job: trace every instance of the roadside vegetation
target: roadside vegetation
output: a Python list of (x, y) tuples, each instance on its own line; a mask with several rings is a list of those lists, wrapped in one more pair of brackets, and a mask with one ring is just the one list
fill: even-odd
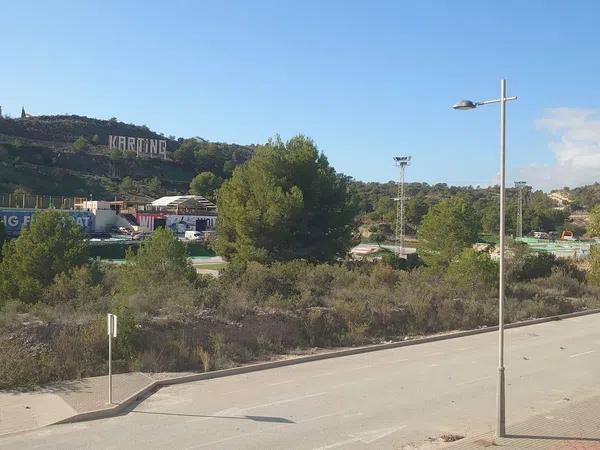
[[(175, 153), (180, 162), (200, 161), (201, 172), (190, 185), (191, 191), (217, 199), (219, 214), (214, 250), (226, 258), (218, 278), (199, 275), (188, 257), (191, 249), (166, 230), (158, 230), (134, 252), (128, 251), (123, 266), (99, 262), (77, 225), (56, 209), (39, 212), (18, 238), (3, 243), (0, 259), (0, 388), (32, 387), (54, 381), (106, 373), (106, 312), (119, 316), (119, 332), (113, 352), (115, 371), (154, 371), (213, 370), (317, 347), (360, 345), (447, 331), (497, 324), (498, 265), (487, 252), (472, 248), (483, 231), (493, 236), (497, 214), (493, 190), (422, 185), (407, 205), (408, 228), (417, 232), (419, 257), (399, 258), (383, 247), (372, 260), (354, 260), (347, 255), (348, 249), (359, 241), (358, 224), (364, 218), (374, 221), (368, 229), (379, 244), (390, 231), (384, 222), (393, 219), (395, 205), (389, 201), (394, 185), (359, 183), (337, 173), (311, 140), (299, 135), (286, 142), (277, 138), (251, 152), (255, 155), (245, 164), (240, 156), (233, 165), (214, 157), (218, 149), (200, 140), (184, 141)], [(600, 251), (594, 247), (585, 265), (544, 253), (531, 253), (525, 245), (508, 242), (506, 321), (511, 322), (600, 306)], [(562, 227), (568, 211), (552, 209), (546, 196), (529, 191), (525, 229)], [(600, 230), (600, 213), (595, 209), (588, 229)], [(131, 191), (134, 181), (122, 179), (122, 191)], [(148, 183), (160, 191), (159, 178)], [(0, 243), (6, 239), (0, 223)]]
[[(380, 260), (352, 260), (344, 255), (353, 242), (356, 222), (343, 180), (338, 177), (310, 140), (299, 136), (286, 143), (277, 141), (258, 153), (254, 163), (236, 169), (218, 197), (220, 237), (216, 247), (230, 260), (217, 279), (197, 274), (188, 257), (188, 248), (167, 231), (159, 230), (134, 253), (127, 253), (125, 265), (112, 265), (91, 259), (80, 231), (61, 212), (50, 210), (36, 214), (29, 228), (16, 239), (3, 245), (0, 277), (0, 388), (32, 387), (53, 381), (106, 374), (106, 312), (119, 316), (119, 335), (114, 342), (114, 367), (116, 371), (152, 371), (213, 370), (317, 347), (360, 345), (460, 329), (468, 329), (497, 324), (497, 263), (486, 254), (471, 247), (482, 227), (478, 212), (460, 195), (441, 201), (424, 214), (419, 232), (421, 258), (401, 259), (383, 250)], [(510, 322), (600, 306), (600, 253), (594, 248), (587, 267), (543, 253), (532, 253), (522, 244), (511, 243), (508, 254), (506, 319)], [(328, 220), (315, 220), (328, 210)], [(309, 245), (313, 238), (320, 245)]]

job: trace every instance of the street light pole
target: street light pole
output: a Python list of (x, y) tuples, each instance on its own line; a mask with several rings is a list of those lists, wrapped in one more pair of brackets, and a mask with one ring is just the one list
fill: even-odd
[(504, 356), (504, 322), (505, 282), (504, 272), (505, 256), (505, 149), (506, 115), (506, 80), (502, 79), (501, 84), (500, 107), (500, 239), (499, 284), (499, 350), (497, 396), (497, 418), (496, 433), (498, 437), (504, 437), (506, 433), (505, 430), (505, 379)]
[(499, 323), (498, 327), (499, 335), (498, 371), (496, 405), (496, 437), (503, 437), (506, 435), (505, 422), (505, 379), (504, 356), (504, 319), (505, 285), (504, 268), (505, 262), (505, 158), (506, 114), (506, 102), (516, 100), (517, 97), (506, 97), (506, 80), (502, 79), (500, 85), (500, 99), (475, 102), (467, 100), (463, 100), (455, 104), (453, 108), (459, 110), (473, 109), (479, 106), (495, 103), (500, 103), (500, 218), (500, 240), (499, 244), (500, 250), (499, 273)]

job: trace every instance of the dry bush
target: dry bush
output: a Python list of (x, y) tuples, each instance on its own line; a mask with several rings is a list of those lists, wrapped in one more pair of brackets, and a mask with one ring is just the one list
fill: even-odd
[(161, 346), (153, 346), (150, 348), (144, 349), (141, 355), (140, 362), (142, 371), (153, 372), (173, 372), (199, 369), (201, 363), (194, 349), (187, 345), (184, 339), (180, 338), (163, 339)]
[(4, 339), (0, 344), (0, 389), (9, 389), (17, 387), (29, 387), (39, 385), (48, 381), (45, 375), (44, 369), (46, 365), (45, 348), (33, 348), (26, 343), (15, 339)]
[(339, 345), (340, 338), (340, 334), (345, 331), (345, 325), (339, 317), (330, 309), (321, 307), (310, 308), (303, 314), (307, 342), (312, 346), (316, 346), (325, 347), (335, 345)]
[(217, 309), (220, 315), (225, 318), (233, 320), (240, 320), (252, 309), (252, 305), (246, 292), (241, 290), (231, 289), (223, 296), (222, 300)]
[(198, 356), (201, 362), (203, 371), (207, 372), (211, 370), (211, 362), (210, 353), (207, 351), (201, 346), (197, 346), (196, 349), (196, 353)]
[(197, 290), (190, 283), (184, 282), (179, 283), (152, 284), (143, 289), (127, 294), (121, 294), (119, 297), (122, 303), (128, 307), (132, 312), (140, 314), (157, 314), (161, 309), (165, 308), (178, 309), (178, 307), (189, 308), (193, 307), (198, 295)]
[(575, 297), (582, 296), (585, 292), (585, 285), (575, 278), (574, 278), (564, 269), (555, 267), (549, 277), (545, 278), (539, 278), (532, 281), (532, 284), (537, 288), (549, 295)]

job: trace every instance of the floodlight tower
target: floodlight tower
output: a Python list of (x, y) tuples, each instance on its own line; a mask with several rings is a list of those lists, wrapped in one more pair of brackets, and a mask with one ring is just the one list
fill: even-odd
[(400, 177), (397, 186), (397, 197), (393, 199), (396, 201), (396, 226), (395, 233), (396, 255), (399, 255), (400, 251), (404, 252), (404, 186), (405, 168), (410, 164), (411, 156), (396, 156), (393, 157), (396, 167), (399, 167), (400, 171)]
[(518, 190), (518, 212), (517, 221), (516, 238), (523, 238), (523, 190), (526, 186), (526, 181), (516, 181), (515, 186)]

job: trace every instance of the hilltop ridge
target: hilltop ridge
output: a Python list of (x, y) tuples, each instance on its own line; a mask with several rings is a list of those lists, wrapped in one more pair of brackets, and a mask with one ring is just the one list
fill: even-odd
[(79, 137), (83, 137), (90, 141), (98, 135), (98, 143), (107, 144), (108, 135), (124, 135), (155, 139), (167, 139), (171, 151), (175, 150), (178, 145), (176, 140), (172, 137), (166, 138), (163, 133), (158, 133), (151, 130), (145, 125), (128, 124), (113, 118), (106, 120), (77, 115), (45, 115), (41, 116), (32, 116), (16, 119), (4, 117), (0, 119), (0, 134), (23, 138), (54, 142), (71, 143)]
[[(142, 194), (156, 196), (188, 192), (190, 180), (198, 173), (207, 171), (222, 179), (229, 177), (235, 167), (249, 159), (255, 151), (255, 146), (212, 142), (199, 137), (189, 138), (165, 137), (163, 133), (156, 132), (143, 125), (128, 124), (113, 118), (106, 120), (77, 115), (46, 115), (20, 118), (0, 117), (0, 192), (26, 192), (45, 195), (90, 196), (101, 198), (127, 197)], [(155, 159), (146, 156), (137, 159), (135, 152), (108, 149), (108, 135), (130, 136), (138, 138), (163, 139), (167, 141), (167, 160)]]

